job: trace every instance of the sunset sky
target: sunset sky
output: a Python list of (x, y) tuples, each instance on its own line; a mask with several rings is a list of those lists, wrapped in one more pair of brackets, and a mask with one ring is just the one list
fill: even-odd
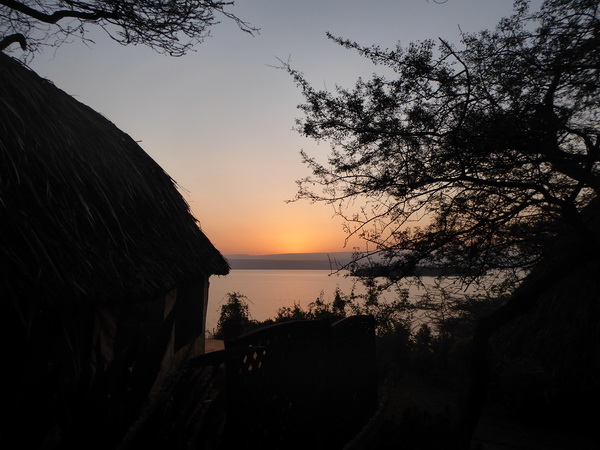
[(279, 64), (278, 59), (289, 61), (317, 87), (351, 86), (358, 76), (368, 76), (377, 69), (355, 53), (341, 48), (325, 37), (326, 32), (362, 43), (393, 47), (399, 40), (403, 45), (415, 40), (442, 37), (457, 42), (460, 26), (463, 31), (475, 31), (494, 26), (500, 17), (510, 14), (513, 0), (449, 0), (441, 4), (428, 0), (238, 0), (231, 11), (260, 30), (260, 34), (253, 37), (238, 30), (234, 24), (226, 20), (211, 29), (212, 36), (183, 58), (170, 58), (141, 46), (122, 47), (95, 29), (89, 34), (97, 43), (89, 46), (74, 42), (35, 57), (30, 66), (39, 74), (51, 80), (60, 88), (104, 115), (136, 140), (177, 182), (205, 232), (223, 254), (243, 253), (254, 254), (351, 251), (356, 242), (345, 247), (341, 221), (328, 205), (312, 205), (305, 201), (286, 204), (296, 193), (295, 180), (309, 175), (308, 169), (301, 164), (299, 153), (304, 148), (310, 155), (324, 157), (329, 151), (328, 143), (318, 145), (292, 130), (302, 96), (288, 74), (273, 67)]

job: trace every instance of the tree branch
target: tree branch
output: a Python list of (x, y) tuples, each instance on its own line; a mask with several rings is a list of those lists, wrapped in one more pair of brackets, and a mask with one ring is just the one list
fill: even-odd
[(4, 51), (7, 47), (14, 43), (18, 42), (22, 50), (25, 51), (27, 47), (26, 44), (26, 39), (24, 35), (20, 33), (16, 33), (5, 37), (0, 41), (0, 51)]
[(111, 12), (99, 10), (93, 10), (93, 12), (89, 12), (70, 10), (60, 10), (50, 14), (45, 13), (32, 8), (22, 3), (12, 0), (0, 0), (0, 4), (8, 7), (23, 14), (27, 15), (37, 20), (50, 24), (54, 24), (65, 18), (73, 18), (85, 20), (112, 19), (119, 19), (119, 14), (115, 11)]

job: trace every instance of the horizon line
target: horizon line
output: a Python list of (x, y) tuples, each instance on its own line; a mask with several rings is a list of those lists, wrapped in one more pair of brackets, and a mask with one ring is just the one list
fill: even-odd
[(250, 253), (226, 253), (222, 252), (223, 256), (265, 256), (288, 255), (298, 255), (319, 254), (325, 255), (328, 254), (341, 254), (339, 253), (350, 254), (355, 253), (355, 251), (330, 251), (332, 252), (324, 251), (311, 251), (309, 252), (293, 252), (271, 253), (260, 253), (256, 254)]

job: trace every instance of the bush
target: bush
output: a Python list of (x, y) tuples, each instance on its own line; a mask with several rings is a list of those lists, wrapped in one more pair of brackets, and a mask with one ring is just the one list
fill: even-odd
[(214, 334), (214, 339), (225, 339), (233, 335), (238, 335), (248, 328), (250, 324), (249, 308), (246, 296), (238, 292), (227, 293), (227, 302), (221, 306), (219, 319), (217, 324), (217, 328)]

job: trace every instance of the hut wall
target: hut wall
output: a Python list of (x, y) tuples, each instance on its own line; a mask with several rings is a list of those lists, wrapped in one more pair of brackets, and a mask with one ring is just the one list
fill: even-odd
[[(198, 280), (188, 283), (179, 288), (177, 298), (177, 304), (175, 310), (175, 333), (174, 352), (178, 351), (198, 338), (204, 335), (205, 321), (205, 314), (208, 297), (208, 278)], [(203, 339), (200, 338), (201, 346), (198, 350), (199, 353), (204, 353), (204, 348)]]

